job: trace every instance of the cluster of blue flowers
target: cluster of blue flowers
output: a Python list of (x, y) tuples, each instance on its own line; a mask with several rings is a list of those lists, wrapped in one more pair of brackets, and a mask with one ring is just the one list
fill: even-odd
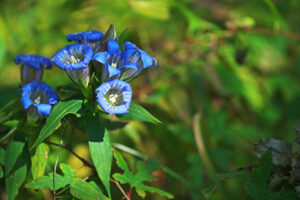
[[(129, 82), (137, 76), (146, 68), (153, 67), (154, 69), (157, 65), (156, 59), (152, 57), (131, 42), (122, 43), (123, 49), (121, 50), (116, 37), (116, 33), (112, 24), (105, 34), (99, 31), (89, 31), (78, 33), (71, 33), (66, 36), (67, 40), (74, 43), (66, 46), (55, 54), (51, 60), (42, 56), (32, 55), (19, 55), (15, 57), (15, 64), (21, 63), (21, 79), (23, 87), (21, 89), (22, 93), (22, 97), (21, 101), (24, 108), (30, 110), (31, 116), (45, 116), (50, 115), (51, 107), (58, 102), (58, 96), (51, 87), (41, 82), (43, 72), (44, 68), (49, 69), (52, 67), (52, 62), (61, 69), (80, 87), (82, 91), (94, 89), (96, 101), (104, 112), (111, 114), (123, 114), (128, 113), (132, 97), (132, 91)], [(94, 84), (98, 84), (97, 88), (93, 88)]]

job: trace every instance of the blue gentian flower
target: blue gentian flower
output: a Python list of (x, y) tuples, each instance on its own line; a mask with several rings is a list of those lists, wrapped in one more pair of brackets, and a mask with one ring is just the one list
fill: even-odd
[(37, 118), (41, 116), (44, 117), (49, 115), (52, 107), (54, 105), (58, 102), (59, 98), (58, 96), (52, 88), (46, 84), (45, 83), (33, 81), (33, 82), (27, 84), (21, 88), (19, 89), (22, 93), (21, 103), (26, 111), (28, 108), (28, 114), (32, 117)]
[(97, 95), (97, 102), (104, 111), (110, 114), (123, 114), (128, 113), (128, 110), (130, 106), (132, 95), (132, 91), (130, 85), (127, 83), (118, 79), (115, 79), (102, 83), (95, 91)]
[(64, 70), (73, 81), (85, 87), (89, 84), (90, 77), (89, 73), (89, 69), (88, 65), (93, 56), (93, 51), (88, 45), (80, 44), (71, 44), (66, 46), (66, 47), (59, 51), (53, 56), (51, 60), (61, 69)]
[(69, 42), (74, 41), (79, 44), (86, 44), (90, 46), (90, 48), (94, 50), (99, 47), (100, 43), (101, 38), (102, 40), (103, 34), (101, 31), (90, 30), (88, 31), (77, 33), (71, 33), (66, 36), (66, 38)]
[(124, 50), (130, 53), (133, 52), (130, 56), (128, 54), (127, 56), (129, 60), (130, 63), (135, 63), (138, 67), (138, 75), (143, 69), (153, 66), (152, 69), (157, 67), (157, 60), (149, 55), (147, 53), (140, 49), (134, 44), (130, 42), (124, 42), (123, 45)]
[(22, 85), (24, 85), (31, 82), (32, 81), (41, 81), (43, 73), (44, 67), (44, 65), (46, 69), (48, 69), (52, 68), (52, 64), (50, 60), (50, 59), (47, 58), (42, 56), (36, 55), (17, 55), (14, 60), (17, 65), (21, 63), (21, 81)]
[(102, 81), (104, 82), (108, 80), (115, 79), (127, 80), (128, 79), (135, 75), (138, 69), (137, 65), (134, 63), (129, 63), (128, 56), (135, 52), (131, 50), (130, 50), (126, 52), (122, 52), (119, 48), (119, 44), (113, 39), (112, 39), (108, 41), (107, 46), (107, 51), (103, 52), (96, 53), (93, 59), (103, 64), (101, 67), (102, 67)]

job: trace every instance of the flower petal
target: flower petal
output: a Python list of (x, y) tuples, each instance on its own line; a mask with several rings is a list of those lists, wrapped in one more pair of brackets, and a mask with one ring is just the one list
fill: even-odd
[(122, 80), (126, 80), (124, 81), (132, 79), (137, 75), (138, 69), (137, 65), (133, 63), (128, 63), (130, 64), (126, 64), (121, 70), (122, 70), (122, 74), (120, 78)]
[(84, 40), (89, 41), (94, 41), (101, 40), (102, 36), (103, 38), (103, 33), (100, 31), (91, 30), (87, 31), (78, 33), (71, 33), (66, 36), (66, 38), (69, 42), (74, 41), (80, 41), (80, 42)]
[(38, 70), (40, 70), (41, 66), (46, 66), (47, 70), (48, 69), (52, 67), (52, 63), (51, 63), (50, 59), (47, 58), (43, 56), (36, 55), (32, 55), (20, 54), (22, 55), (17, 55), (14, 60), (16, 64), (20, 64), (21, 63), (25, 65), (27, 65), (34, 68)]
[(129, 49), (133, 49), (136, 48), (136, 45), (131, 42), (128, 41), (123, 43), (123, 47), (125, 51)]
[(100, 52), (96, 54), (93, 58), (93, 60), (95, 60), (103, 64), (105, 64), (107, 60), (108, 53), (106, 52)]
[(110, 65), (107, 65), (108, 74), (109, 78), (116, 77), (114, 76), (119, 76), (121, 72), (120, 70)]
[(119, 48), (119, 44), (114, 40), (112, 39), (108, 41), (107, 48), (107, 52), (110, 54), (119, 54), (121, 52)]
[(34, 104), (35, 107), (37, 107), (38, 111), (39, 114), (43, 117), (50, 115), (51, 110), (52, 106), (48, 104)]
[[(49, 115), (51, 110), (52, 105), (56, 104), (58, 102), (59, 98), (58, 96), (52, 88), (46, 84), (45, 83), (32, 81), (32, 82), (27, 84), (21, 88), (19, 89), (22, 93), (22, 95), (21, 102), (25, 110), (28, 109), (31, 105), (35, 106), (31, 108), (37, 108), (39, 114), (43, 117)], [(32, 114), (32, 117), (37, 117), (35, 113), (37, 112), (31, 112), (27, 110), (28, 114)], [(33, 110), (35, 109), (30, 109)]]
[(30, 100), (29, 96), (22, 96), (21, 98), (21, 102), (24, 109), (29, 109), (27, 108), (33, 104), (33, 103), (31, 99)]
[[(132, 95), (131, 86), (127, 83), (118, 79), (114, 79), (103, 83), (94, 91), (97, 93), (97, 102), (104, 111), (110, 114), (123, 114), (128, 113), (128, 110), (130, 106)], [(116, 101), (116, 98), (120, 99)], [(114, 97), (109, 97), (112, 95)], [(120, 102), (118, 103), (116, 105), (116, 102)]]

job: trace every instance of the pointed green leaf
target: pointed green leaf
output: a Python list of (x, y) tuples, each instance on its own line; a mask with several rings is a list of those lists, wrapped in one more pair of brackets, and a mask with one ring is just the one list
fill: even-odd
[(60, 127), (60, 122), (62, 118), (68, 114), (76, 114), (78, 117), (78, 111), (81, 109), (82, 105), (82, 100), (69, 100), (71, 101), (60, 102), (56, 104), (51, 112), (50, 116), (47, 118), (45, 126), (42, 129), (37, 139), (34, 144), (31, 148), (33, 148), (39, 144), (45, 139), (53, 133), (56, 129)]
[(117, 173), (116, 172), (113, 176), (116, 180), (121, 182), (123, 184), (129, 183), (132, 187), (135, 187), (136, 191), (141, 197), (145, 198), (146, 194), (146, 191), (154, 193), (159, 193), (159, 194), (168, 198), (173, 198), (173, 195), (160, 189), (148, 186), (143, 183), (143, 182), (147, 181), (151, 181), (155, 179), (155, 178), (152, 174), (152, 172), (161, 168), (161, 166), (156, 160), (150, 159), (145, 162), (138, 161), (137, 166), (137, 172), (134, 174), (130, 171), (127, 164), (125, 160), (119, 152), (114, 152), (114, 156), (116, 160), (116, 164), (124, 171), (123, 174)]
[(25, 136), (16, 134), (12, 141), (9, 144), (6, 151), (5, 156), (5, 171), (6, 169), (5, 175), (6, 193), (9, 200), (15, 199), (18, 193), (19, 189), (25, 180), (27, 175), (27, 173), (30, 167), (30, 162), (28, 162), (30, 158), (28, 149), (25, 140)]
[(156, 124), (162, 124), (162, 122), (161, 122), (144, 108), (141, 106), (137, 104), (133, 103), (131, 103), (128, 114), (118, 115), (119, 118), (126, 120), (132, 120), (148, 122)]
[(112, 146), (107, 129), (103, 126), (99, 120), (99, 118), (96, 114), (96, 116), (90, 116), (88, 117), (87, 128), (89, 148), (92, 159), (99, 177), (103, 183), (110, 197), (110, 177), (112, 161)]
[(74, 178), (71, 183), (70, 185), (70, 189), (71, 193), (75, 198), (85, 200), (109, 200), (96, 185), (93, 181), (89, 183), (79, 178)]
[[(63, 162), (60, 166), (61, 169), (64, 175), (63, 176), (56, 173), (55, 176), (55, 190), (57, 190), (66, 186), (70, 184), (73, 178), (77, 177), (76, 176), (75, 170), (72, 170), (69, 165), (63, 164)], [(42, 176), (38, 178), (31, 181), (30, 183), (26, 184), (27, 189), (28, 188), (37, 189), (43, 190), (49, 188), (52, 190), (53, 190), (53, 172), (52, 172), (47, 176)]]
[(34, 155), (33, 154), (31, 158), (32, 164), (32, 169), (31, 167), (33, 179), (37, 179), (38, 177), (43, 176), (45, 171), (48, 158), (49, 146), (46, 144), (44, 143), (42, 143), (38, 145), (35, 150)]

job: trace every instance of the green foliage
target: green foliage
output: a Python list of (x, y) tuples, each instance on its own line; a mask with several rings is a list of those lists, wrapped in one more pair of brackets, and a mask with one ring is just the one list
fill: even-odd
[(132, 120), (148, 122), (156, 124), (162, 124), (162, 122), (161, 122), (144, 108), (141, 106), (137, 104), (133, 103), (131, 103), (128, 114), (119, 115), (118, 117), (122, 119), (128, 120)]
[[(300, 90), (300, 52), (299, 43), (300, 23), (299, 19), (300, 2), (296, 0), (287, 1), (257, 0), (246, 1), (230, 0), (219, 1), (211, 0), (163, 0), (117, 0), (113, 2), (105, 0), (33, 1), (3, 0), (0, 4), (0, 180), (1, 195), (6, 195), (11, 199), (44, 199), (42, 192), (22, 187), (28, 183), (53, 189), (53, 171), (59, 150), (58, 163), (67, 163), (79, 176), (70, 178), (57, 170), (58, 197), (69, 199), (95, 199), (97, 194), (102, 199), (123, 199), (123, 195), (113, 181), (119, 181), (125, 192), (131, 195), (131, 200), (140, 199), (135, 191), (131, 193), (130, 187), (139, 188), (138, 193), (143, 196), (148, 190), (155, 191), (154, 187), (146, 186), (147, 180), (153, 180), (152, 171), (158, 169), (155, 173), (159, 181), (151, 183), (158, 188), (164, 188), (177, 199), (212, 199), (216, 200), (239, 199), (296, 199), (295, 190), (300, 195), (300, 149), (295, 139), (294, 126), (300, 118), (299, 106)], [(90, 100), (84, 100), (79, 87), (75, 87), (71, 80), (54, 65), (52, 70), (44, 70), (44, 81), (58, 91), (62, 102), (55, 106), (47, 120), (42, 119), (33, 127), (26, 125), (26, 113), (20, 104), (19, 83), (19, 66), (14, 65), (14, 56), (22, 53), (39, 54), (50, 58), (57, 50), (67, 44), (65, 37), (67, 33), (91, 30), (106, 30), (110, 24), (114, 24), (106, 38), (113, 38), (115, 31), (122, 34), (119, 41), (132, 41), (158, 60), (158, 68), (145, 70), (141, 76), (130, 83), (134, 93), (130, 111), (127, 115), (106, 116), (105, 120), (95, 112), (100, 109)], [(122, 172), (115, 174), (119, 168), (115, 168), (111, 153), (115, 148), (133, 155), (123, 163), (116, 159)], [(149, 156), (157, 157), (164, 166), (152, 168), (138, 159), (147, 160)], [(202, 148), (198, 148), (194, 133), (196, 125), (200, 125)], [(202, 157), (204, 151), (209, 158), (216, 173), (208, 173), (207, 165)], [(163, 199), (169, 197), (149, 192), (145, 199)], [(202, 118), (198, 124), (193, 120), (196, 113), (201, 113)], [(104, 146), (103, 135), (112, 142)], [(271, 158), (264, 154), (271, 150)], [(87, 161), (79, 160), (73, 153)], [(91, 140), (91, 134), (95, 137), (96, 142)], [(15, 137), (24, 137), (19, 142)], [(45, 151), (50, 155), (46, 160)], [(261, 159), (257, 166), (257, 156)], [(60, 140), (64, 144), (59, 147)], [(248, 169), (253, 169), (251, 174)]]
[(42, 129), (37, 139), (31, 148), (33, 148), (39, 144), (45, 139), (53, 133), (56, 129), (60, 127), (61, 123), (60, 122), (63, 117), (68, 114), (74, 114), (78, 116), (79, 116), (78, 112), (81, 108), (82, 104), (82, 100), (69, 100), (71, 101), (60, 102), (55, 106), (54, 107), (50, 115), (47, 119), (45, 126)]
[(70, 190), (73, 196), (76, 198), (84, 200), (109, 200), (102, 192), (95, 182), (89, 182), (89, 183), (83, 180), (78, 178), (74, 178), (71, 183), (70, 186)]
[(5, 176), (6, 192), (8, 200), (12, 200), (16, 198), (17, 195), (21, 186), (25, 180), (30, 167), (29, 159), (29, 155), (28, 148), (26, 144), (25, 137), (18, 134), (17, 134), (9, 144), (6, 151), (4, 165), (5, 163)]
[(109, 196), (111, 196), (110, 187), (110, 177), (112, 161), (112, 146), (107, 129), (101, 124), (97, 115), (95, 116), (89, 116), (88, 120), (87, 121), (87, 129), (89, 148), (92, 159), (99, 177), (103, 183)]
[[(56, 190), (60, 189), (70, 184), (72, 180), (72, 179), (76, 177), (76, 173), (75, 170), (72, 170), (69, 165), (64, 164), (60, 164), (60, 168), (63, 173), (63, 175), (62, 175), (55, 173), (55, 191)], [(38, 189), (43, 190), (48, 188), (52, 190), (53, 190), (54, 180), (53, 182), (54, 174), (53, 172), (51, 172), (47, 175), (49, 176), (44, 176), (38, 177), (38, 178), (33, 180), (27, 184), (26, 185), (27, 188)]]
[(124, 171), (122, 174), (118, 173), (116, 173), (112, 176), (123, 184), (129, 183), (127, 184), (129, 184), (136, 189), (136, 192), (143, 198), (145, 198), (146, 194), (146, 192), (159, 193), (159, 194), (168, 198), (173, 198), (173, 195), (157, 188), (152, 187), (144, 184), (145, 181), (151, 181), (155, 179), (151, 172), (161, 169), (161, 166), (154, 160), (149, 159), (146, 163), (144, 163), (140, 161), (137, 162), (137, 172), (134, 174), (130, 171), (128, 166), (126, 162), (120, 153), (116, 152), (114, 152), (114, 156), (116, 160), (116, 164)]
[(46, 168), (48, 157), (49, 150), (49, 146), (46, 144), (44, 143), (40, 143), (36, 148), (34, 153), (31, 157), (32, 169), (31, 167), (32, 175), (33, 179), (37, 179), (38, 177), (43, 176)]

